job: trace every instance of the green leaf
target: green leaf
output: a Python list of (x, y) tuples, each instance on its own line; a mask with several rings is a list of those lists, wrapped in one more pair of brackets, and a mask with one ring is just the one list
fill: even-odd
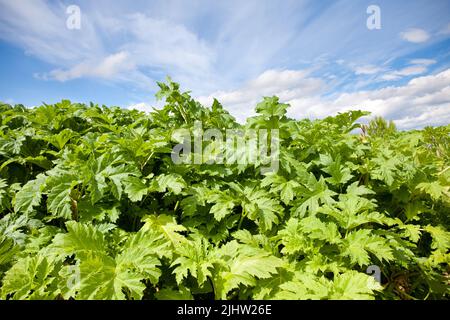
[(0, 235), (0, 267), (9, 263), (13, 261), (15, 255), (20, 251), (19, 246), (16, 245), (13, 239), (7, 237), (3, 235)]
[(371, 172), (371, 177), (374, 179), (378, 179), (385, 182), (387, 186), (391, 186), (394, 181), (395, 175), (398, 169), (397, 167), (401, 164), (401, 160), (392, 155), (392, 151), (384, 149), (377, 157), (372, 160), (375, 165), (374, 169)]
[(57, 234), (53, 240), (53, 247), (57, 249), (59, 253), (68, 256), (75, 254), (81, 258), (97, 253), (102, 255), (106, 249), (106, 241), (103, 234), (95, 227), (88, 224), (84, 224), (73, 221), (66, 222), (67, 233), (63, 233)]
[(340, 242), (341, 236), (335, 223), (327, 223), (323, 222), (319, 219), (313, 216), (310, 216), (305, 218), (300, 221), (300, 228), (302, 232), (308, 234), (309, 237), (313, 239), (324, 240), (331, 244), (335, 244)]
[(7, 296), (11, 295), (13, 299), (17, 300), (30, 299), (54, 299), (58, 293), (55, 287), (53, 287), (56, 275), (54, 273), (58, 266), (54, 261), (49, 260), (45, 257), (44, 257), (38, 255), (33, 257), (26, 257), (19, 260), (7, 271), (4, 277), (1, 290), (1, 295), (2, 299), (6, 299)]
[(71, 194), (72, 190), (78, 183), (77, 178), (71, 175), (67, 175), (56, 176), (52, 176), (47, 178), (45, 188), (47, 195), (47, 205), (48, 211), (54, 215), (54, 216), (69, 219), (71, 218), (73, 213), (72, 208), (72, 200)]
[(122, 252), (116, 257), (116, 263), (118, 268), (125, 270), (133, 270), (148, 279), (154, 284), (158, 283), (161, 272), (158, 268), (161, 264), (157, 256), (163, 256), (162, 251), (167, 250), (167, 248), (162, 236), (157, 234), (155, 231), (148, 231), (142, 228), (140, 231), (129, 238), (122, 248)]
[(141, 181), (141, 180), (136, 177), (140, 177), (140, 172), (133, 166), (123, 164), (119, 166), (109, 166), (101, 173), (105, 176), (112, 182), (111, 191), (116, 198), (116, 199), (120, 200), (123, 192), (123, 188), (124, 186), (128, 195), (132, 194), (129, 200), (136, 201), (141, 201), (139, 200), (132, 200), (138, 198), (133, 195), (136, 194), (141, 194), (146, 187)]
[(66, 223), (68, 231), (66, 234), (59, 234), (55, 236), (52, 245), (56, 252), (66, 256), (74, 254), (79, 261), (80, 276), (79, 285), (79, 292), (76, 297), (82, 299), (124, 299), (128, 297), (134, 299), (141, 299), (145, 288), (143, 280), (147, 279), (156, 284), (162, 272), (157, 268), (160, 264), (158, 257), (165, 248), (164, 242), (161, 236), (153, 232), (142, 230), (130, 237), (123, 245), (120, 253), (113, 257), (109, 254), (106, 240), (100, 229), (90, 225), (70, 221)]
[(126, 290), (131, 298), (138, 299), (142, 298), (145, 285), (140, 281), (144, 278), (136, 273), (128, 270), (124, 270), (117, 267), (115, 260), (108, 256), (100, 255), (84, 261), (80, 265), (80, 276), (81, 278), (80, 291), (77, 298), (82, 299), (111, 300), (123, 300), (127, 298), (123, 290)]
[(293, 255), (297, 253), (305, 250), (309, 247), (308, 240), (299, 230), (300, 224), (299, 220), (295, 218), (292, 218), (287, 221), (285, 228), (279, 231), (278, 235), (280, 239), (280, 242), (283, 246), (281, 253), (288, 255)]
[(341, 162), (341, 156), (338, 154), (334, 160), (329, 156), (324, 155), (320, 154), (320, 164), (324, 165), (323, 171), (331, 176), (325, 179), (325, 180), (333, 185), (339, 185), (344, 184), (350, 180), (353, 176), (349, 168), (342, 165)]
[(207, 277), (211, 277), (212, 275), (211, 271), (214, 267), (209, 255), (209, 250), (210, 246), (208, 242), (205, 238), (196, 237), (193, 241), (180, 243), (179, 247), (175, 248), (180, 257), (175, 259), (171, 265), (171, 267), (175, 267), (173, 271), (178, 284), (182, 283), (183, 279), (187, 278), (189, 274), (196, 279), (199, 286), (200, 286), (206, 281)]
[(335, 299), (342, 300), (369, 300), (374, 299), (374, 291), (383, 289), (382, 288), (377, 281), (371, 276), (361, 273), (354, 271), (350, 271), (345, 273), (336, 275), (336, 277), (333, 282), (332, 291), (329, 298), (333, 300)]
[(77, 136), (78, 134), (70, 129), (68, 128), (59, 132), (58, 134), (49, 136), (44, 138), (61, 151), (70, 139)]
[(437, 250), (440, 251), (446, 252), (450, 247), (450, 232), (448, 232), (443, 228), (440, 226), (434, 226), (428, 225), (425, 227), (425, 231), (429, 232), (431, 235), (433, 240), (432, 243), (432, 248)]
[(348, 196), (353, 196), (358, 197), (363, 195), (374, 194), (375, 194), (375, 192), (363, 185), (358, 185), (358, 182), (355, 182), (353, 183), (347, 187), (346, 191)]
[(233, 209), (236, 205), (235, 199), (231, 196), (224, 192), (220, 192), (216, 193), (214, 192), (209, 195), (207, 202), (210, 203), (214, 203), (210, 210), (211, 213), (214, 214), (214, 218), (218, 221), (220, 221), (228, 215), (231, 214)]
[(418, 189), (427, 194), (430, 195), (433, 200), (437, 201), (441, 199), (441, 197), (450, 197), (449, 192), (449, 186), (444, 186), (439, 183), (439, 181), (436, 181), (432, 182), (427, 182), (419, 183), (416, 187), (416, 189)]
[(337, 194), (328, 188), (323, 177), (321, 177), (318, 182), (311, 172), (306, 187), (302, 187), (299, 192), (301, 197), (297, 202), (294, 207), (294, 215), (301, 217), (305, 216), (307, 212), (316, 213), (319, 209), (322, 204), (326, 204), (331, 205), (336, 201), (332, 198)]
[(149, 189), (145, 183), (140, 179), (136, 177), (129, 177), (124, 181), (125, 191), (131, 201), (134, 202), (141, 201), (144, 196), (148, 194)]
[(0, 210), (2, 210), (7, 206), (6, 202), (8, 198), (7, 195), (7, 187), (8, 185), (5, 179), (1, 179), (0, 177)]
[(379, 236), (375, 235), (368, 229), (363, 229), (351, 232), (344, 238), (342, 249), (343, 249), (342, 254), (349, 257), (352, 263), (356, 263), (361, 266), (366, 266), (370, 264), (369, 252), (373, 254), (381, 261), (385, 260), (389, 261), (394, 259), (392, 250), (386, 240)]
[(330, 286), (331, 286), (329, 281), (323, 277), (318, 277), (310, 273), (298, 273), (293, 281), (289, 281), (281, 284), (280, 287), (280, 292), (275, 296), (277, 299), (298, 300), (314, 300), (325, 299), (329, 296)]
[(244, 188), (244, 199), (241, 204), (243, 208), (249, 219), (256, 220), (261, 229), (265, 231), (271, 229), (274, 224), (278, 223), (279, 217), (283, 213), (283, 209), (279, 202), (271, 197), (269, 193), (264, 190), (260, 190), (252, 188)]
[(16, 212), (22, 212), (26, 214), (32, 212), (34, 207), (38, 206), (40, 204), (42, 193), (45, 183), (46, 177), (40, 173), (37, 178), (26, 183), (16, 195), (15, 199), (14, 210)]
[(271, 188), (271, 192), (276, 194), (280, 193), (280, 199), (288, 206), (294, 198), (296, 194), (296, 189), (301, 185), (293, 179), (288, 181), (283, 177), (273, 173), (269, 173), (262, 181), (261, 186), (264, 187), (270, 184)]
[[(185, 227), (177, 223), (175, 217), (163, 214), (159, 215), (152, 215), (146, 216), (141, 220), (145, 223), (142, 229), (145, 230), (153, 230), (161, 235), (166, 241), (171, 249), (175, 249), (176, 248), (183, 243), (187, 241), (185, 237), (180, 234), (180, 232), (188, 231)], [(161, 256), (166, 256), (170, 258), (172, 257), (172, 251), (169, 250), (160, 252)]]
[(191, 293), (188, 288), (181, 286), (180, 287), (177, 291), (176, 289), (164, 288), (158, 291), (155, 295), (158, 300), (192, 300), (194, 299)]
[(264, 97), (263, 101), (257, 104), (256, 108), (256, 112), (264, 116), (269, 117), (282, 117), (286, 114), (286, 110), (289, 106), (290, 105), (286, 104), (279, 103), (279, 98), (275, 96), (271, 97)]

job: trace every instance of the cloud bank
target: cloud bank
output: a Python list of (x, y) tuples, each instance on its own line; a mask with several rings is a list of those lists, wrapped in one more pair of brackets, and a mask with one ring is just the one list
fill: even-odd
[(346, 111), (358, 109), (372, 112), (372, 116), (382, 116), (393, 120), (402, 129), (411, 129), (424, 126), (431, 122), (438, 126), (450, 123), (450, 68), (437, 74), (413, 78), (403, 86), (394, 86), (378, 89), (339, 94), (331, 97), (325, 97), (321, 94), (326, 88), (326, 84), (321, 80), (309, 76), (307, 72), (288, 70), (273, 70), (267, 71), (238, 89), (226, 92), (220, 91), (207, 96), (202, 96), (197, 99), (204, 104), (211, 105), (213, 98), (217, 98), (240, 122), (244, 122), (246, 117), (253, 115), (254, 106), (260, 101), (262, 96), (278, 95), (281, 101), (292, 105), (288, 110), (288, 116), (298, 119), (305, 118), (320, 118)]

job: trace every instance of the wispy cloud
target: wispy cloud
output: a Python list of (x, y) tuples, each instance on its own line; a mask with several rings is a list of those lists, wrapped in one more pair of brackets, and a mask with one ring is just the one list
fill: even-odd
[(38, 78), (48, 80), (52, 79), (64, 82), (66, 81), (83, 77), (96, 77), (105, 79), (114, 77), (118, 74), (122, 72), (135, 69), (135, 65), (129, 59), (129, 54), (123, 51), (118, 53), (110, 55), (99, 61), (87, 61), (76, 65), (67, 70), (57, 69), (53, 70), (47, 74), (42, 75), (38, 74), (34, 75)]
[(418, 28), (411, 28), (399, 34), (405, 40), (409, 42), (416, 43), (420, 43), (425, 42), (429, 40), (430, 36), (425, 30)]
[[(135, 13), (112, 18), (103, 16), (98, 10), (102, 7), (87, 11), (82, 10), (82, 24), (80, 30), (70, 30), (66, 28), (66, 18), (65, 7), (61, 5), (51, 5), (47, 2), (39, 0), (32, 1), (28, 0), (15, 2), (0, 0), (0, 7), (2, 11), (0, 15), (0, 38), (13, 42), (22, 47), (29, 53), (57, 67), (49, 72), (34, 75), (39, 79), (65, 81), (85, 77), (105, 79), (112, 81), (135, 81), (139, 87), (141, 79), (145, 77), (141, 70), (146, 69), (163, 70), (167, 74), (175, 74), (183, 78), (205, 77), (211, 73), (211, 65), (214, 59), (214, 54), (210, 47), (194, 33), (188, 30), (185, 26), (161, 19), (152, 18), (141, 13)], [(105, 29), (119, 40), (113, 53), (108, 43), (109, 39), (100, 36)]]
[(360, 74), (365, 75), (370, 75), (378, 73), (383, 69), (382, 67), (371, 65), (367, 65), (363, 66), (358, 66), (354, 68), (355, 74), (360, 75)]
[(411, 65), (398, 70), (391, 71), (384, 74), (381, 77), (382, 80), (391, 81), (400, 79), (404, 77), (408, 77), (423, 74), (428, 71), (428, 67), (436, 63), (436, 60), (432, 59), (413, 59), (409, 61)]
[(414, 59), (410, 60), (410, 63), (416, 65), (420, 65), (429, 66), (434, 64), (438, 62), (437, 61), (433, 59)]
[(396, 80), (406, 76), (410, 76), (422, 74), (427, 71), (427, 67), (420, 65), (414, 65), (416, 66), (411, 66), (398, 70), (388, 73), (382, 76), (382, 79), (387, 80)]
[(37, 57), (48, 63), (59, 65), (69, 65), (75, 61), (85, 60), (105, 53), (100, 39), (92, 23), (87, 19), (83, 19), (83, 27), (79, 30), (70, 30), (66, 28), (66, 8), (60, 4), (51, 6), (47, 2), (40, 0), (28, 0), (16, 1), (0, 0), (0, 38), (7, 41), (12, 42), (25, 49), (27, 53)]

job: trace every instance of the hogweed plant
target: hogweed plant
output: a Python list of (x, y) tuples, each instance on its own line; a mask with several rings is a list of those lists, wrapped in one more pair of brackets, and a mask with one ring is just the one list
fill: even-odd
[(172, 139), (181, 141), (173, 147), (171, 158), (175, 164), (228, 164), (253, 165), (259, 167), (262, 174), (269, 172), (276, 172), (279, 167), (279, 133), (278, 129), (261, 129), (257, 130), (251, 129), (244, 130), (230, 129), (225, 129), (225, 139), (222, 131), (217, 128), (206, 129), (203, 133), (201, 121), (195, 121), (193, 129), (193, 138), (189, 129), (176, 129), (172, 134)]
[(135, 110), (67, 102), (31, 108), (1, 104), (0, 112), (0, 299), (443, 299), (449, 297), (449, 179), (449, 126), (399, 132), (378, 119), (358, 134), (362, 126), (356, 122), (368, 112), (352, 111), (318, 120), (294, 120), (286, 116), (287, 104), (280, 103), (277, 97), (266, 97), (256, 107), (256, 115), (240, 125), (216, 100), (209, 109), (201, 105), (170, 80), (159, 84), (158, 98), (165, 99), (165, 106), (148, 114)]

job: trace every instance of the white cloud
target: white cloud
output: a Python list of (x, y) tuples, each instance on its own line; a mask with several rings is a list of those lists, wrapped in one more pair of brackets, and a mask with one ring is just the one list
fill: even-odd
[(427, 72), (429, 66), (435, 64), (437, 61), (433, 59), (413, 59), (409, 61), (411, 65), (402, 69), (389, 72), (381, 76), (381, 79), (388, 81), (397, 80), (409, 76), (413, 76), (423, 74)]
[(154, 107), (149, 104), (145, 102), (142, 102), (134, 104), (128, 106), (128, 109), (134, 109), (148, 113), (153, 111)]
[(370, 75), (378, 73), (383, 70), (381, 69), (383, 68), (376, 66), (370, 65), (366, 65), (364, 66), (359, 66), (354, 68), (354, 70), (355, 74), (360, 75)]
[(387, 73), (381, 77), (384, 80), (390, 81), (391, 80), (397, 80), (403, 77), (417, 75), (425, 73), (427, 71), (427, 67), (426, 67), (422, 65), (414, 65), (412, 66), (406, 67), (402, 69)]
[(401, 129), (406, 129), (415, 128), (427, 125), (439, 125), (448, 124), (450, 120), (450, 68), (444, 71), (435, 75), (424, 76), (412, 79), (405, 86), (391, 87), (369, 91), (363, 91), (351, 93), (344, 93), (332, 100), (319, 97), (315, 97), (291, 101), (292, 107), (289, 114), (297, 118), (306, 116), (313, 117), (324, 117), (328, 115), (349, 110), (359, 109), (371, 111), (373, 115), (379, 115), (395, 121)]
[(127, 30), (132, 37), (130, 41), (124, 44), (123, 48), (130, 52), (139, 65), (143, 66), (176, 68), (178, 71), (185, 72), (192, 74), (197, 73), (208, 73), (214, 58), (214, 53), (205, 42), (199, 39), (196, 34), (188, 30), (185, 26), (174, 24), (164, 20), (151, 18), (140, 13), (136, 13), (126, 17), (121, 21), (123, 28)]
[(285, 100), (291, 100), (304, 95), (312, 95), (317, 93), (323, 88), (324, 84), (322, 80), (316, 78), (310, 77), (308, 71), (298, 70), (268, 70), (263, 73), (254, 79), (246, 82), (241, 89), (230, 91), (218, 91), (211, 94), (212, 95), (197, 97), (201, 104), (210, 105), (215, 98), (228, 108), (239, 121), (243, 122), (248, 117), (252, 115), (255, 104), (261, 100), (263, 96), (269, 96), (276, 95)]
[(0, 39), (6, 40), (14, 43), (24, 48), (26, 52), (43, 60), (54, 65), (67, 65), (74, 61), (79, 61), (91, 58), (103, 52), (102, 44), (90, 20), (86, 19), (83, 11), (82, 26), (80, 30), (70, 30), (66, 28), (66, 19), (68, 16), (65, 11), (66, 7), (60, 4), (51, 6), (46, 2), (41, 0), (26, 0), (16, 1), (0, 0), (0, 6), (1, 10), (0, 19)]
[(403, 76), (408, 76), (421, 74), (428, 70), (426, 69), (428, 68), (421, 66), (411, 66), (402, 69), (396, 72), (398, 75)]
[(426, 42), (430, 37), (430, 36), (425, 30), (417, 28), (412, 28), (400, 33), (401, 38), (407, 41), (414, 43), (419, 43)]
[(56, 69), (47, 74), (42, 75), (37, 75), (38, 78), (49, 79), (54, 79), (62, 82), (83, 77), (94, 77), (107, 79), (113, 77), (122, 72), (131, 70), (135, 68), (134, 64), (129, 61), (129, 54), (126, 52), (121, 52), (110, 55), (99, 61), (82, 62), (67, 70)]
[[(449, 104), (447, 104), (447, 108), (441, 107), (432, 107), (428, 108), (420, 114), (416, 116), (407, 116), (401, 119), (395, 121), (398, 127), (407, 129), (424, 127), (435, 123), (445, 125), (450, 123), (450, 113), (448, 112), (448, 108)], [(435, 121), (439, 118), (438, 122)]]
[[(262, 96), (275, 94), (279, 96), (281, 101), (292, 105), (288, 110), (288, 116), (299, 119), (304, 118), (320, 118), (346, 111), (359, 109), (369, 111), (374, 115), (384, 116), (395, 121), (400, 128), (405, 129), (420, 127), (426, 125), (441, 125), (450, 123), (450, 68), (438, 74), (419, 77), (413, 79), (403, 86), (395, 86), (374, 90), (359, 91), (350, 93), (343, 93), (333, 98), (323, 97), (326, 86), (321, 80), (309, 76), (307, 72), (290, 70), (269, 70), (262, 74), (239, 89), (225, 92), (218, 92), (212, 95), (198, 99), (208, 106), (214, 96), (241, 122), (247, 117), (253, 114), (253, 110), (257, 102), (261, 100)], [(418, 72), (418, 70), (403, 70), (403, 74)]]
[(16, 1), (0, 0), (0, 39), (11, 42), (25, 49), (26, 52), (54, 66), (54, 70), (41, 74), (34, 74), (37, 78), (50, 80), (65, 81), (83, 77), (92, 77), (114, 81), (132, 81), (138, 87), (149, 88), (149, 78), (144, 75), (143, 70), (152, 70), (174, 75), (175, 80), (189, 79), (194, 83), (208, 83), (208, 77), (212, 74), (211, 67), (214, 60), (214, 52), (206, 43), (182, 24), (162, 19), (152, 18), (143, 13), (123, 14), (112, 18), (103, 13), (102, 5), (81, 8), (81, 30), (70, 30), (66, 28), (66, 8), (63, 4), (51, 3), (40, 0), (28, 0)]
[(433, 59), (413, 59), (409, 61), (411, 62), (409, 63), (416, 65), (423, 65), (428, 66), (436, 63), (437, 61)]

